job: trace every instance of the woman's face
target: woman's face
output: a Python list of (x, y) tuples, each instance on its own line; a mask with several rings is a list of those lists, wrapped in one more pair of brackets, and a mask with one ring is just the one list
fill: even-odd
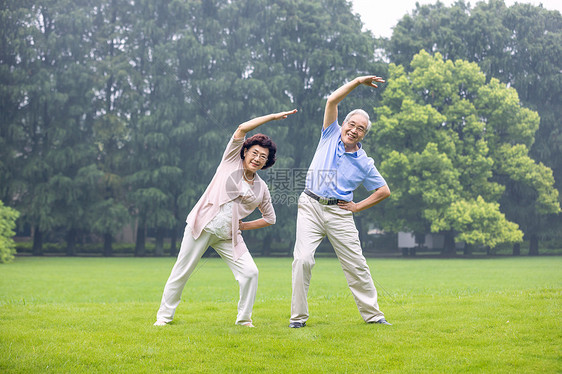
[(244, 169), (254, 173), (264, 167), (268, 159), (269, 153), (269, 149), (258, 145), (253, 145), (252, 147), (245, 149), (244, 153), (244, 157), (245, 157), (243, 161)]

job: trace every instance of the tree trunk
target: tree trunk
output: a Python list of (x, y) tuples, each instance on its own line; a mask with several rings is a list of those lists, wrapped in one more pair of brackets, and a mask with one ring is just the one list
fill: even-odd
[(75, 229), (71, 229), (67, 231), (66, 240), (67, 246), (66, 251), (66, 255), (69, 256), (75, 256), (76, 254), (76, 231)]
[(177, 255), (177, 229), (175, 226), (171, 229), (170, 248), (169, 254), (173, 257)]
[(452, 257), (456, 256), (455, 239), (454, 232), (450, 231), (446, 231), (444, 234), (444, 247), (442, 253), (443, 256)]
[(146, 229), (144, 225), (144, 224), (139, 223), (138, 227), (137, 228), (137, 235), (135, 247), (135, 256), (138, 257), (144, 257), (146, 254), (146, 248), (145, 244), (146, 238)]
[(538, 249), (539, 241), (538, 236), (535, 234), (531, 234), (530, 238), (529, 249), (529, 256), (538, 256), (539, 254), (539, 247)]
[(520, 256), (520, 243), (514, 243), (513, 246), (513, 256)]
[(156, 232), (155, 253), (153, 254), (157, 257), (159, 257), (163, 256), (164, 251), (163, 250), (164, 239), (165, 231), (163, 228), (158, 228)]
[(110, 257), (113, 255), (113, 251), (112, 246), (113, 238), (111, 233), (108, 232), (104, 234), (104, 256), (106, 257)]
[(39, 226), (35, 226), (33, 234), (33, 243), (32, 252), (33, 256), (42, 256), (43, 254), (43, 247), (42, 249), (43, 241), (43, 236), (42, 231), (37, 227)]
[(359, 233), (359, 237), (360, 243), (362, 249), (365, 250), (366, 243), (368, 238), (367, 239), (366, 231), (363, 227), (363, 218), (361, 217), (354, 216), (355, 223)]
[(269, 232), (264, 238), (262, 244), (262, 255), (265, 256), (269, 256), (271, 253), (271, 248), (272, 236)]
[(295, 241), (296, 240), (291, 240), (288, 247), (287, 254), (289, 257), (293, 256)]
[(418, 248), (422, 252), (425, 245), (426, 239), (426, 234), (424, 233), (414, 233), (414, 239), (417, 246), (412, 248), (409, 248), (409, 256), (414, 257), (416, 256), (417, 250)]
[(425, 233), (414, 233), (414, 240), (418, 247), (423, 247), (425, 243), (426, 236)]

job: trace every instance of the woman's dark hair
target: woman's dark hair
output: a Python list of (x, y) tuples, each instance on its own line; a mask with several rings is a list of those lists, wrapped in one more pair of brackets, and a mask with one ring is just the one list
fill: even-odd
[(273, 166), (276, 160), (276, 144), (267, 136), (263, 134), (259, 133), (245, 140), (245, 141), (240, 152), (240, 154), (243, 161), (245, 158), (244, 153), (245, 149), (248, 149), (255, 145), (257, 145), (269, 149), (268, 159), (262, 169), (263, 170)]

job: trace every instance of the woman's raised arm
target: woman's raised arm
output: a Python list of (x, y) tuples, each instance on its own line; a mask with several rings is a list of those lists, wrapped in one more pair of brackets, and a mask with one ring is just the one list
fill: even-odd
[(294, 110), (275, 113), (270, 114), (263, 116), (254, 118), (239, 125), (237, 129), (234, 134), (234, 138), (239, 139), (244, 138), (247, 132), (251, 131), (265, 123), (270, 121), (282, 119), (286, 119), (288, 116), (297, 112), (297, 109), (292, 109)]

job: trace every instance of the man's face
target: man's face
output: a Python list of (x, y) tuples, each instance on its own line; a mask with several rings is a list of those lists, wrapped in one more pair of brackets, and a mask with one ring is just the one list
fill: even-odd
[(343, 124), (341, 132), (341, 139), (344, 144), (348, 147), (355, 147), (364, 137), (367, 130), (368, 123), (366, 118), (360, 114), (356, 114), (351, 116), (347, 122)]

